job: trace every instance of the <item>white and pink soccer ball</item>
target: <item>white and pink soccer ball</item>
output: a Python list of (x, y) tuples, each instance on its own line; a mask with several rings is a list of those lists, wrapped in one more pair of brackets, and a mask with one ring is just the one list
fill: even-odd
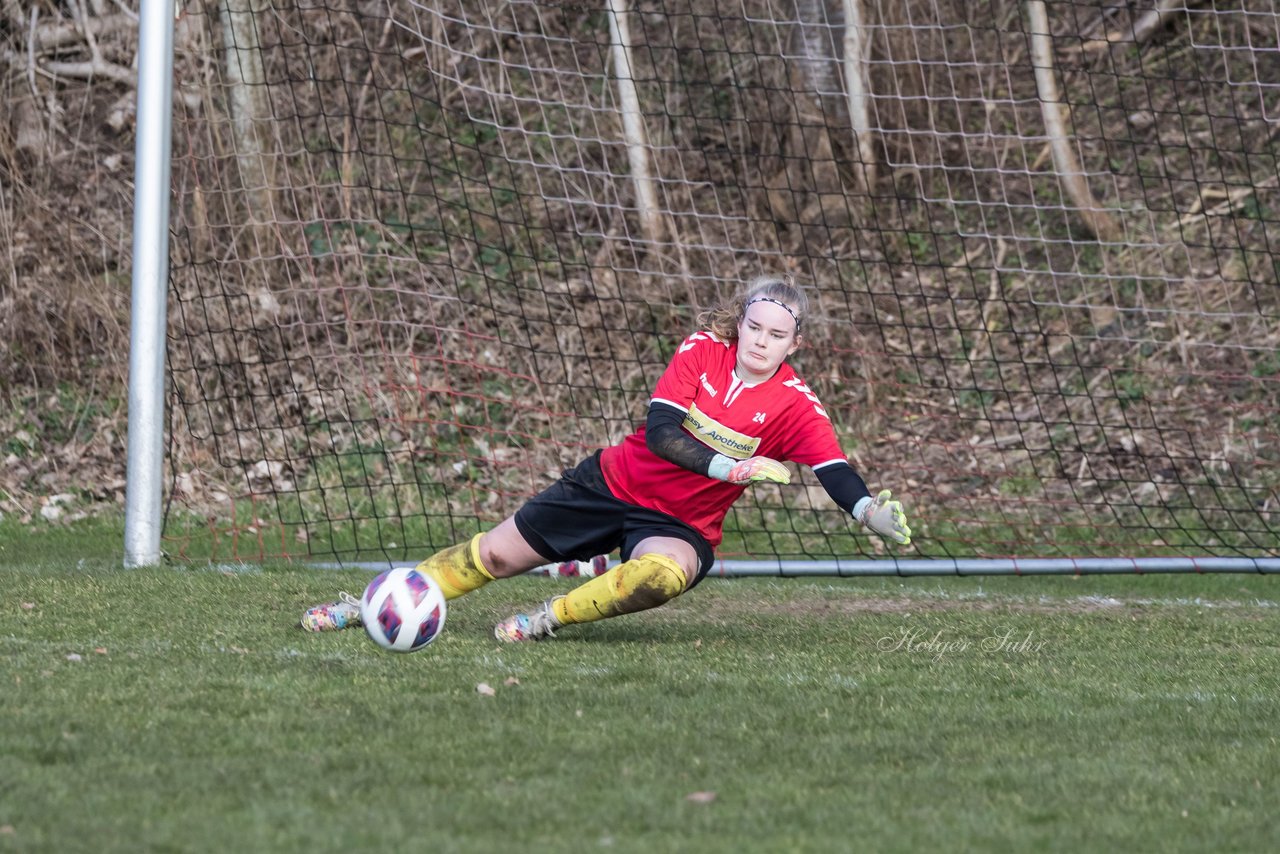
[(413, 568), (396, 568), (380, 574), (370, 582), (359, 602), (363, 624), (368, 635), (377, 645), (394, 652), (411, 652), (419, 650), (431, 643), (443, 630), (447, 609), (445, 597), (440, 589), (428, 575)]

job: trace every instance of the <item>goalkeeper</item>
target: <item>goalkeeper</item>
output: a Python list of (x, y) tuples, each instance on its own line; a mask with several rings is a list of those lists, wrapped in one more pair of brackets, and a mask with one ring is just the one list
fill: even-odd
[[(885, 489), (873, 498), (861, 476), (849, 464), (821, 402), (785, 361), (800, 345), (809, 299), (789, 278), (762, 277), (730, 301), (701, 315), (701, 329), (683, 342), (656, 385), (644, 425), (615, 445), (588, 457), (490, 531), (434, 554), (419, 565), (452, 600), (497, 579), (518, 575), (538, 566), (620, 551), (621, 563), (573, 590), (498, 623), (493, 634), (502, 642), (544, 639), (562, 627), (658, 607), (696, 585), (711, 567), (729, 507), (755, 482), (789, 483), (790, 475), (782, 460), (810, 466), (833, 501), (870, 531), (900, 544), (909, 545), (911, 534), (900, 503)], [(302, 627), (316, 632), (359, 624), (356, 600), (344, 595), (343, 601), (311, 608), (302, 618)]]

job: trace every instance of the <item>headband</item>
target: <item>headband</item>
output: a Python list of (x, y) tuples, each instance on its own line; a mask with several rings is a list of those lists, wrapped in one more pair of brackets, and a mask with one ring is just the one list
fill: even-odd
[(779, 300), (765, 296), (756, 296), (746, 302), (744, 306), (744, 311), (753, 304), (759, 302), (768, 302), (782, 307), (795, 321), (797, 334), (799, 333), (801, 322), (799, 317), (793, 309), (785, 303)]

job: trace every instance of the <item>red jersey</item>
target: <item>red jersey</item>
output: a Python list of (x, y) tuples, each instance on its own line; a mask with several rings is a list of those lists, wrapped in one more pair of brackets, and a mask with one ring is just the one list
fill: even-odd
[[(817, 397), (785, 361), (771, 379), (752, 385), (736, 377), (737, 342), (724, 341), (710, 332), (697, 332), (684, 341), (657, 384), (652, 401), (667, 404), (685, 412), (683, 427), (689, 434), (717, 452), (739, 461), (758, 455), (818, 468), (847, 461), (828, 416)], [(713, 547), (721, 543), (723, 521), (732, 504), (746, 488), (701, 475), (656, 456), (646, 445), (644, 425), (618, 444), (602, 451), (601, 466), (610, 489), (619, 499), (675, 516), (700, 532)]]

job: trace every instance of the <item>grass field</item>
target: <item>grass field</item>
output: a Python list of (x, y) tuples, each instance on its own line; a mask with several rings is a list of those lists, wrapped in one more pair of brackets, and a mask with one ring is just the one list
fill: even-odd
[(694, 592), (654, 612), (571, 630), (537, 646), (500, 647), (488, 634), (494, 620), (572, 583), (528, 578), (497, 584), (453, 604), (442, 639), (412, 657), (381, 653), (358, 631), (311, 637), (294, 628), (301, 608), (344, 588), (359, 592), (366, 573), (292, 567), (119, 570), (119, 531), (101, 524), (40, 535), (0, 525), (0, 851), (175, 851), (502, 850), (722, 852), (988, 850), (1271, 851), (1280, 839), (1280, 698), (1280, 581), (1259, 576), (707, 581)]

